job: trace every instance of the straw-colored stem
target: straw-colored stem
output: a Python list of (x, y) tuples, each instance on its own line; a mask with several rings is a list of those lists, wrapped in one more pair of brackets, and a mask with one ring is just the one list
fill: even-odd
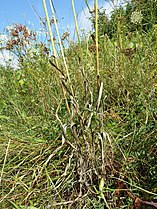
[(58, 38), (60, 48), (64, 64), (66, 71), (67, 77), (69, 82), (72, 95), (74, 96), (73, 89), (71, 83), (71, 81), (68, 68), (65, 57), (63, 47), (61, 40), (61, 39), (57, 23), (57, 20), (56, 20), (54, 8), (52, 4), (52, 0), (49, 0), (51, 10), (54, 21), (54, 23), (56, 30)]
[(95, 30), (96, 44), (96, 69), (97, 83), (97, 87), (99, 92), (100, 84), (100, 80), (99, 65), (99, 50), (98, 46), (99, 48), (98, 43), (98, 0), (95, 0)]
[[(85, 58), (83, 54), (83, 49), (81, 45), (81, 39), (79, 34), (79, 30), (77, 18), (75, 7), (74, 0), (71, 0), (72, 8), (74, 19), (76, 33), (78, 42), (77, 46), (78, 44), (79, 58), (80, 60), (84, 60)], [(78, 80), (82, 80), (81, 75), (82, 74), (78, 75)]]
[(81, 41), (80, 40), (79, 32), (77, 20), (75, 7), (74, 2), (74, 0), (71, 0), (73, 13), (74, 17), (75, 27), (78, 40), (80, 46)]
[[(50, 19), (49, 18), (46, 4), (45, 0), (42, 0), (43, 2), (44, 9), (46, 17), (47, 25), (48, 25), (48, 29), (49, 33), (52, 46), (52, 48), (55, 58), (57, 54), (56, 51), (54, 41), (53, 35), (51, 29)], [(62, 84), (63, 83), (60, 83), (63, 93), (66, 103), (67, 110), (70, 115), (70, 110), (66, 95), (66, 92)], [(55, 59), (55, 63), (57, 67), (59, 67), (57, 59)]]
[(8, 153), (9, 152), (9, 148), (11, 140), (12, 139), (9, 139), (8, 144), (6, 151), (6, 152), (3, 165), (2, 167), (0, 179), (0, 184), (1, 184), (3, 173), (6, 162)]
[[(50, 39), (52, 46), (53, 53), (56, 58), (57, 53), (56, 52), (54, 41), (53, 35), (51, 29), (50, 20), (48, 14), (47, 8), (45, 0), (42, 0), (43, 2), (44, 9), (46, 17), (47, 24), (50, 37)], [(58, 63), (56, 59), (55, 60), (57, 66), (58, 68)]]

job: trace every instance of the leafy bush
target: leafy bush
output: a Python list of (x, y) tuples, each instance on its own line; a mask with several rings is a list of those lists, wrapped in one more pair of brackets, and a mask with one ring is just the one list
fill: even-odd
[[(104, 11), (103, 9), (99, 10), (99, 17), (98, 21), (99, 27), (99, 35), (107, 35), (111, 38), (115, 36), (119, 27), (118, 26), (120, 23), (122, 32), (127, 35), (131, 32), (138, 31), (147, 32), (152, 29), (155, 24), (157, 24), (157, 7), (156, 0), (147, 1), (149, 0), (145, 0), (143, 1), (131, 1), (125, 2), (121, 5), (113, 10), (111, 13), (111, 17), (108, 17), (104, 8)], [(94, 14), (92, 14), (91, 19), (91, 20), (95, 29), (94, 23), (95, 25), (95, 18)], [(112, 0), (110, 3), (112, 4)]]

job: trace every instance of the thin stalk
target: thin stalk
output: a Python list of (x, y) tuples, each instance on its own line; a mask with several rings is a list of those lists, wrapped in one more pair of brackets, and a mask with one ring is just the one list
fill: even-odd
[(1, 184), (3, 173), (6, 162), (8, 153), (9, 152), (9, 148), (11, 140), (12, 139), (9, 139), (8, 144), (6, 151), (6, 152), (3, 165), (2, 167), (0, 179), (0, 184)]
[[(74, 19), (76, 33), (78, 41), (78, 45), (77, 43), (78, 47), (79, 55), (79, 59), (81, 60), (80, 65), (82, 62), (85, 58), (83, 54), (83, 50), (81, 46), (81, 39), (79, 34), (79, 30), (77, 18), (76, 13), (75, 7), (74, 0), (71, 0), (72, 8)], [(78, 76), (77, 80), (79, 81), (80, 80), (81, 82), (82, 79), (81, 74), (79, 75)]]
[[(55, 47), (53, 34), (51, 30), (51, 26), (50, 21), (48, 14), (47, 8), (45, 0), (42, 0), (43, 2), (44, 9), (46, 17), (47, 25), (48, 25), (48, 29), (50, 37), (50, 39), (52, 46), (53, 53), (55, 57), (56, 57), (57, 53)], [(58, 68), (58, 63), (57, 59), (55, 59), (56, 65)]]
[(99, 91), (100, 85), (100, 80), (99, 65), (99, 50), (98, 46), (99, 48), (98, 41), (98, 0), (95, 0), (95, 32), (96, 46), (96, 70), (97, 84), (98, 91)]
[[(53, 34), (51, 30), (51, 26), (50, 21), (48, 14), (47, 8), (45, 0), (42, 0), (43, 2), (44, 9), (46, 17), (47, 25), (48, 25), (48, 29), (49, 33), (52, 46), (52, 48), (55, 58), (57, 54), (55, 47), (54, 41)], [(61, 86), (63, 93), (66, 103), (67, 110), (70, 115), (70, 109), (66, 95), (66, 92), (62, 84), (63, 83), (59, 83), (61, 84)], [(58, 68), (59, 68), (58, 62), (56, 58), (55, 60), (55, 63)]]
[(121, 22), (122, 21), (118, 20), (117, 30), (118, 40), (118, 44), (117, 42), (118, 46), (118, 49), (120, 53), (119, 54), (119, 59), (120, 57), (119, 64), (119, 70), (121, 71), (123, 68), (124, 67), (123, 56), (121, 52), (122, 48), (123, 48), (122, 43), (122, 39), (121, 28), (122, 30), (121, 26)]
[(54, 19), (54, 23), (56, 30), (58, 38), (60, 48), (62, 57), (63, 59), (64, 64), (66, 71), (67, 77), (69, 82), (72, 95), (74, 96), (73, 90), (70, 77), (68, 68), (65, 57), (63, 47), (61, 40), (61, 39), (58, 27), (57, 22), (55, 15), (54, 6), (53, 8), (52, 0), (49, 0), (51, 10), (53, 19)]
[(78, 25), (77, 20), (75, 7), (74, 2), (74, 0), (71, 0), (73, 13), (74, 17), (75, 27), (78, 40), (80, 46), (81, 43), (79, 33)]
[(90, 7), (87, 0), (84, 0), (85, 3), (90, 13)]

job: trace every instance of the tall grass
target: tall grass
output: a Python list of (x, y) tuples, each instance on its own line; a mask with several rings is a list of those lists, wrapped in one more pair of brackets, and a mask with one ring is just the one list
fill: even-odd
[[(136, 208), (135, 201), (143, 207), (145, 199), (148, 203), (155, 202), (157, 197), (156, 178), (157, 173), (156, 160), (157, 149), (156, 144), (156, 123), (157, 113), (156, 106), (157, 102), (156, 91), (156, 54), (157, 48), (156, 31), (155, 27), (146, 33), (135, 32), (131, 38), (125, 35), (119, 25), (114, 40), (105, 35), (100, 37), (98, 29), (98, 0), (95, 1), (95, 40), (94, 44), (91, 37), (82, 39), (78, 29), (74, 1), (71, 1), (73, 10), (78, 42), (74, 43), (69, 43), (70, 47), (65, 50), (55, 21), (55, 25), (60, 45), (60, 53), (56, 55), (53, 35), (51, 31), (46, 2), (43, 0), (51, 40), (55, 57), (54, 62), (44, 55), (36, 58), (35, 62), (27, 63), (26, 60), (20, 70), (0, 68), (0, 92), (1, 96), (0, 107), (0, 139), (2, 151), (0, 155), (1, 173), (0, 177), (1, 189), (0, 203), (2, 208), (113, 208)], [(139, 46), (132, 56), (128, 57), (122, 50), (128, 47), (131, 42)], [(50, 0), (52, 15), (55, 20), (55, 14)], [(148, 209), (152, 205), (146, 205)]]

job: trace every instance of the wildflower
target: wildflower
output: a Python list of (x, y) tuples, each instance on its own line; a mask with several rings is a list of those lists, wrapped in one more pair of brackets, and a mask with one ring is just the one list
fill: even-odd
[(17, 30), (13, 30), (11, 33), (11, 35), (15, 37), (16, 36), (17, 38), (19, 34)]
[(7, 36), (4, 34), (0, 34), (0, 43), (2, 43), (8, 40)]
[(10, 25), (6, 27), (6, 31), (9, 32), (15, 29), (15, 26), (14, 25)]
[(21, 24), (20, 23), (17, 27), (20, 33), (23, 29), (23, 28)]
[(13, 49), (13, 45), (11, 41), (10, 40), (6, 42), (6, 49), (9, 50)]
[(54, 24), (55, 23), (55, 19), (57, 23), (59, 21), (53, 17), (52, 17), (50, 21), (50, 24)]
[(135, 11), (133, 12), (132, 13), (131, 18), (131, 22), (135, 24), (140, 24), (142, 21), (142, 17), (143, 19), (141, 11)]
[(69, 38), (69, 33), (68, 32), (64, 32), (61, 38), (63, 40), (65, 40), (68, 36)]

